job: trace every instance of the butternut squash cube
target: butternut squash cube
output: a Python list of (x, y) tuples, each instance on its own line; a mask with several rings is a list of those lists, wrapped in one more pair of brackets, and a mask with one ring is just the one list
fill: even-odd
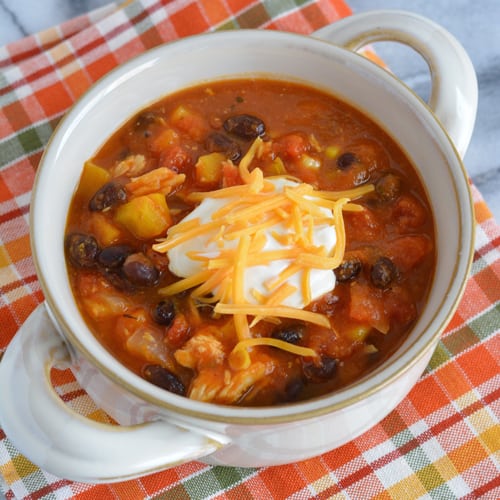
[(107, 170), (98, 166), (89, 160), (85, 162), (79, 184), (77, 189), (76, 196), (86, 200), (90, 200), (97, 190), (110, 180), (111, 176)]
[(120, 206), (116, 209), (114, 217), (115, 221), (124, 227), (134, 235), (137, 239), (147, 240), (161, 235), (172, 225), (172, 221), (169, 209), (164, 195), (160, 193), (154, 193), (137, 197)]
[(103, 214), (99, 212), (92, 212), (90, 217), (91, 217), (90, 225), (93, 233), (101, 246), (108, 246), (118, 242), (123, 234), (123, 230), (111, 221)]
[(221, 180), (223, 168), (222, 163), (226, 158), (224, 154), (219, 152), (214, 152), (199, 157), (195, 167), (195, 172), (197, 181), (202, 184), (213, 184), (217, 183)]

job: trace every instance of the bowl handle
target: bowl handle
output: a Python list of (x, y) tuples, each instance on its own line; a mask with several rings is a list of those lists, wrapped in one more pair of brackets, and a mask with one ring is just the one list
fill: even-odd
[(70, 361), (68, 350), (49, 317), (45, 304), (41, 304), (33, 312), (10, 343), (0, 362), (0, 422), (6, 434), (22, 454), (46, 471), (63, 478), (85, 482), (106, 482), (121, 481), (167, 468), (174, 465), (210, 454), (225, 444), (211, 436), (205, 436), (168, 423), (162, 420), (131, 426), (121, 426), (96, 422), (76, 413), (66, 405), (56, 393), (50, 381), (51, 367), (66, 367)]
[(460, 43), (447, 31), (441, 26), (426, 18), (413, 13), (395, 10), (381, 10), (357, 14), (344, 18), (313, 33), (314, 37), (324, 39), (354, 52), (370, 43), (381, 41), (393, 41), (405, 44), (417, 51), (425, 60), (429, 66), (432, 87), (428, 104), (449, 135), (460, 155), (464, 156), (471, 138), (477, 111), (478, 91), (476, 74), (470, 58)]

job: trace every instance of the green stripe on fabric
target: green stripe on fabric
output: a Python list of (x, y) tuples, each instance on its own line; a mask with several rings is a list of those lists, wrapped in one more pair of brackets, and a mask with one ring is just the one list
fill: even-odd
[(276, 2), (276, 0), (267, 0), (247, 10), (240, 13), (238, 17), (229, 19), (215, 29), (215, 31), (219, 31), (244, 28), (257, 28), (262, 24), (282, 16), (305, 5), (312, 3), (316, 3), (315, 0), (292, 0)]
[(240, 27), (236, 19), (233, 18), (218, 26), (215, 30), (216, 31), (223, 31), (228, 30), (239, 29)]
[(147, 498), (150, 500), (191, 500), (190, 496), (182, 485), (176, 485), (176, 486), (163, 493)]
[(473, 320), (468, 323), (458, 330), (445, 337), (441, 341), (451, 356), (455, 356), (463, 352), (493, 335), (498, 332), (500, 323), (500, 304), (497, 304)]
[[(143, 33), (152, 28), (157, 28), (151, 17), (151, 13), (147, 13), (143, 19), (133, 25), (135, 31), (139, 35)], [(132, 20), (144, 12), (144, 6), (139, 2), (132, 2), (125, 7), (127, 14), (127, 18)]]
[[(0, 97), (0, 108), (6, 107), (8, 105), (17, 100), (13, 94), (13, 92), (8, 92)], [(7, 84), (6, 80), (2, 75), (0, 72), (0, 91), (4, 89), (5, 88)]]
[(473, 260), (471, 268), (471, 276), (474, 276), (489, 266), (488, 262), (484, 259), (482, 258), (478, 258), (474, 260)]
[(407, 429), (403, 431), (398, 433), (391, 437), (391, 440), (397, 448), (401, 448), (402, 446), (407, 444), (409, 442), (414, 439), (414, 437), (412, 433)]
[(21, 454), (17, 453), (14, 457), (11, 453), (11, 460), (12, 464), (20, 478), (23, 478), (35, 473), (38, 471), (38, 467)]
[(449, 352), (442, 342), (439, 342), (433, 355), (426, 369), (426, 373), (429, 373), (435, 370), (443, 364), (447, 362), (451, 357)]
[(219, 482), (221, 486), (225, 489), (235, 485), (245, 478), (253, 474), (254, 469), (239, 468), (227, 467), (219, 467), (221, 466), (213, 468), (212, 472)]
[[(414, 471), (419, 471), (428, 469), (431, 465), (430, 461), (428, 456), (424, 450), (421, 446), (416, 446), (407, 452), (404, 456), (406, 460)], [(418, 474), (418, 472), (415, 473)]]
[(311, 2), (311, 0), (292, 0), (276, 2), (276, 0), (265, 0), (262, 2), (270, 18), (274, 19), (279, 16), (288, 11), (296, 10), (299, 7), (301, 7)]
[[(28, 492), (37, 492), (49, 485), (47, 479), (43, 473), (39, 468), (37, 471), (30, 475), (22, 478), (24, 486)], [(48, 492), (42, 497), (37, 498), (43, 498), (43, 500), (48, 500), (52, 499), (57, 500), (57, 496), (55, 492)]]
[[(241, 11), (233, 21), (236, 25), (236, 27), (245, 29), (252, 28), (257, 28), (264, 25), (269, 22), (299, 9), (299, 7), (311, 2), (311, 0), (290, 0), (277, 2), (274, 0), (266, 0), (252, 6), (248, 9)], [(229, 23), (225, 23), (221, 29), (230, 29)]]
[(144, 7), (141, 2), (128, 2), (123, 6), (123, 10), (126, 14), (127, 19), (132, 19), (136, 17), (138, 15), (144, 12)]
[[(17, 95), (15, 89), (12, 89), (0, 96), (0, 108), (5, 107), (10, 104), (19, 100)], [(4, 91), (10, 86), (9, 80), (5, 76), (3, 72), (0, 72), (0, 91)]]
[(454, 499), (456, 497), (454, 493), (448, 486), (445, 482), (432, 490), (429, 491), (429, 494), (430, 498), (438, 500)]
[(452, 357), (479, 343), (480, 339), (469, 325), (466, 324), (461, 328), (442, 339), (442, 342)]
[(200, 500), (212, 495), (219, 493), (223, 490), (229, 489), (235, 486), (248, 476), (254, 474), (255, 469), (248, 468), (226, 467), (216, 466), (192, 477), (183, 482), (183, 486), (193, 500)]
[(8, 452), (10, 458), (12, 459), (18, 456), (22, 456), (18, 450), (8, 438), (6, 438), (2, 440), (4, 441), (0, 441)]
[(432, 498), (453, 498), (452, 491), (444, 484), (445, 480), (433, 464), (429, 464), (415, 473), (423, 485), (426, 490)]
[(455, 332), (445, 337), (439, 342), (435, 351), (426, 369), (426, 373), (430, 373), (454, 357), (499, 332), (500, 318), (500, 304), (495, 304), (493, 307), (465, 325)]
[(40, 138), (37, 132), (34, 128), (29, 128), (18, 134), (17, 138), (22, 147), (23, 151), (28, 152), (35, 151), (42, 147), (42, 143)]
[[(416, 438), (408, 428), (391, 437), (391, 442), (400, 450), (404, 450), (404, 458), (419, 479), (426, 491), (431, 492), (432, 490), (431, 498), (452, 498), (450, 489), (444, 484), (445, 480), (442, 476), (437, 468), (433, 464), (429, 456), (421, 445), (417, 442)], [(446, 496), (439, 496), (445, 491)], [(412, 448), (407, 450), (408, 447), (409, 443)]]
[(26, 155), (29, 155), (42, 149), (47, 143), (53, 131), (53, 126), (48, 122), (42, 122), (35, 126), (26, 129), (0, 143), (0, 168), (13, 162)]
[(0, 168), (4, 166), (25, 155), (22, 144), (18, 141), (18, 136), (13, 136), (5, 141), (0, 142)]
[(496, 333), (498, 333), (500, 326), (500, 303), (497, 303), (490, 309), (484, 313), (473, 320), (469, 322), (469, 326), (480, 339), (484, 340)]

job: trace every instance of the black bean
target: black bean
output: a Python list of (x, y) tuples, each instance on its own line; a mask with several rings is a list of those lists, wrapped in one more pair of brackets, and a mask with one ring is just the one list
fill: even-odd
[(124, 187), (115, 181), (110, 181), (102, 186), (94, 195), (89, 202), (89, 210), (94, 211), (102, 211), (119, 203), (126, 201), (127, 195)]
[(378, 288), (387, 288), (390, 284), (397, 276), (397, 270), (392, 260), (386, 257), (380, 257), (375, 263), (372, 267), (371, 272), (371, 280), (374, 286)]
[(214, 132), (207, 137), (205, 146), (209, 152), (221, 152), (225, 154), (227, 158), (234, 162), (236, 162), (241, 156), (241, 149), (238, 143), (234, 141), (230, 138), (223, 134), (218, 132)]
[(102, 266), (107, 269), (117, 269), (121, 267), (125, 261), (128, 256), (133, 253), (133, 249), (127, 245), (112, 245), (102, 249), (98, 257), (98, 263)]
[(138, 286), (147, 287), (155, 285), (159, 278), (159, 272), (150, 260), (143, 253), (134, 253), (127, 257), (123, 265), (123, 274), (131, 283)]
[(304, 388), (304, 381), (300, 378), (294, 378), (286, 385), (285, 390), (284, 397), (285, 401), (289, 402), (297, 400), (301, 393)]
[(175, 307), (173, 302), (169, 300), (162, 300), (156, 304), (153, 308), (151, 313), (153, 320), (157, 323), (161, 325), (166, 326), (170, 325), (175, 317)]
[(309, 381), (315, 383), (319, 383), (333, 378), (337, 372), (338, 364), (338, 360), (327, 356), (322, 356), (320, 362), (308, 360), (303, 360), (302, 368), (305, 378)]
[(143, 131), (147, 129), (150, 125), (157, 122), (161, 120), (161, 117), (157, 113), (150, 111), (146, 111), (138, 114), (134, 122), (134, 128), (138, 130)]
[(148, 365), (143, 368), (143, 374), (144, 378), (153, 384), (170, 392), (183, 396), (186, 394), (186, 388), (180, 379), (173, 373), (160, 365)]
[(341, 263), (338, 268), (334, 270), (336, 277), (339, 282), (345, 282), (350, 281), (356, 278), (359, 274), (362, 268), (362, 262), (357, 258), (351, 258), (353, 259), (346, 260)]
[(66, 238), (66, 248), (68, 257), (70, 261), (75, 267), (82, 268), (89, 268), (94, 266), (99, 252), (99, 246), (96, 240), (93, 236), (79, 233), (71, 233)]
[(290, 325), (282, 327), (277, 329), (272, 332), (272, 337), (276, 339), (281, 340), (288, 343), (294, 344), (298, 344), (302, 340), (304, 333), (304, 326), (300, 324), (295, 325)]
[(246, 139), (252, 139), (265, 134), (265, 125), (262, 120), (254, 116), (246, 114), (231, 116), (224, 122), (223, 126), (226, 131), (239, 137)]
[(106, 281), (118, 290), (127, 293), (133, 293), (137, 291), (137, 286), (130, 281), (124, 274), (121, 269), (113, 269), (103, 268), (100, 273), (105, 277)]
[(376, 183), (375, 188), (377, 193), (382, 200), (387, 201), (391, 201), (396, 199), (399, 195), (401, 191), (401, 178), (394, 174), (390, 173), (381, 177)]
[(348, 168), (353, 164), (359, 161), (358, 160), (358, 159), (354, 153), (350, 152), (346, 152), (339, 156), (336, 161), (337, 165), (339, 169), (344, 170)]

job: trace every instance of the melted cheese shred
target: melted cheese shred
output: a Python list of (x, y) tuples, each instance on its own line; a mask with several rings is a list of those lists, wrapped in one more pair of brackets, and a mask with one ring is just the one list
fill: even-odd
[[(336, 192), (314, 190), (313, 186), (293, 179), (293, 183), (285, 184), (281, 192), (277, 192), (273, 183), (263, 177), (263, 172), (258, 168), (250, 169), (253, 159), (260, 156), (263, 146), (263, 140), (257, 137), (239, 164), (239, 174), (244, 184), (202, 193), (193, 193), (188, 197), (197, 203), (206, 198), (222, 200), (227, 199), (227, 203), (213, 213), (210, 221), (202, 223), (196, 218), (181, 222), (169, 229), (167, 237), (152, 246), (154, 251), (165, 253), (176, 246), (200, 235), (211, 235), (211, 241), (236, 240), (236, 248), (226, 248), (221, 244), (219, 254), (211, 257), (203, 254), (202, 250), (189, 252), (189, 258), (202, 263), (203, 270), (164, 287), (160, 292), (165, 295), (173, 295), (190, 289), (193, 300), (214, 304), (214, 314), (233, 315), (237, 340), (229, 359), (230, 366), (235, 369), (246, 369), (250, 363), (249, 349), (261, 345), (272, 346), (300, 356), (317, 356), (314, 350), (267, 337), (252, 337), (251, 330), (261, 320), (279, 323), (279, 318), (295, 319), (330, 328), (330, 320), (324, 315), (303, 309), (283, 305), (283, 300), (298, 290), (287, 282), (288, 277), (302, 271), (300, 287), (303, 304), (311, 303), (310, 274), (312, 269), (334, 270), (342, 261), (346, 242), (342, 210), (359, 211), (363, 207), (349, 202), (373, 191), (373, 184), (349, 190)], [(247, 267), (261, 265), (280, 259), (288, 259), (290, 263), (281, 273), (264, 284), (271, 294), (267, 296), (254, 289), (250, 292), (258, 303), (253, 305), (246, 301), (244, 291), (244, 275)], [(313, 240), (314, 226), (320, 224), (334, 224), (336, 243), (330, 256), (322, 246), (315, 246)], [(284, 234), (271, 231), (274, 238), (290, 248), (262, 251), (266, 240), (263, 231), (281, 223), (288, 231)], [(325, 209), (333, 216), (327, 218)], [(254, 318), (249, 324), (248, 316)]]

